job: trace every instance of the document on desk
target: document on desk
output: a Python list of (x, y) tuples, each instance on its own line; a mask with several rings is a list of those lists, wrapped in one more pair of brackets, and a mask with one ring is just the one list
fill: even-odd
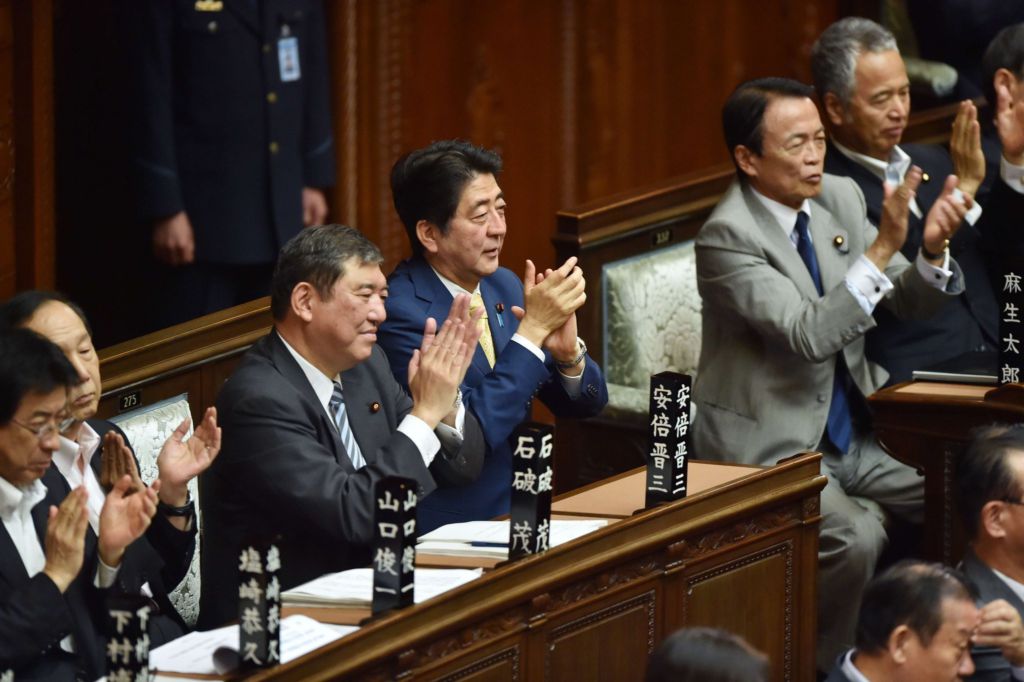
[[(325, 575), (282, 593), (283, 605), (290, 606), (370, 607), (372, 601), (373, 570), (369, 568), (360, 568)], [(414, 576), (414, 603), (420, 603), (478, 578), (483, 572), (478, 569), (440, 569), (416, 568)]]
[[(182, 674), (206, 674), (210, 675), (225, 674), (232, 669), (215, 664), (214, 653), (225, 648), (237, 651), (239, 643), (239, 632), (237, 624), (205, 632), (192, 632), (155, 649), (150, 652), (150, 666), (152, 670)], [(356, 626), (330, 627), (303, 615), (292, 615), (281, 620), (281, 663), (286, 663), (308, 653), (357, 630)]]
[[(458, 556), (483, 556), (503, 558), (507, 556), (510, 533), (508, 520), (503, 521), (474, 521), (445, 525), (420, 537), (417, 548), (419, 552), (441, 555)], [(577, 520), (557, 519), (551, 521), (549, 545), (553, 547), (569, 542), (606, 526), (608, 522), (606, 519), (581, 519)]]

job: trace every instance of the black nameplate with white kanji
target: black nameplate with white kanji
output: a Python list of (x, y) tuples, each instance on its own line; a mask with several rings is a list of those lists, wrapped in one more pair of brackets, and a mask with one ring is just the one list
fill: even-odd
[(549, 548), (551, 499), (553, 479), (552, 454), (554, 429), (551, 425), (529, 421), (519, 426), (513, 434), (511, 507), (509, 553), (510, 560), (545, 551)]
[(663, 372), (651, 376), (650, 417), (650, 435), (647, 462), (647, 474), (645, 507), (649, 507), (686, 497), (688, 464), (690, 449), (690, 397), (692, 378), (688, 375), (672, 372)]
[(279, 575), (282, 566), (278, 541), (254, 541), (243, 547), (239, 559), (239, 659), (242, 668), (258, 668), (269, 667), (280, 663), (280, 641), (281, 603)]
[(1000, 337), (999, 354), (999, 384), (1021, 383), (1021, 371), (1024, 366), (1024, 356), (1021, 351), (1021, 342), (1024, 337), (1022, 330), (1022, 318), (1024, 318), (1024, 293), (1022, 293), (1022, 277), (1024, 270), (1004, 272), (1002, 276), (1002, 286), (999, 296), (1000, 316), (999, 333)]
[(151, 600), (142, 596), (119, 595), (108, 598), (107, 604), (109, 619), (106, 649), (107, 679), (116, 682), (146, 682), (150, 681), (149, 658), (150, 642), (148, 632), (148, 621), (151, 615)]
[(377, 614), (385, 611), (407, 607), (414, 603), (414, 574), (415, 564), (417, 485), (412, 479), (397, 477), (387, 477), (377, 483), (375, 490), (375, 526), (373, 550), (373, 582), (372, 613)]

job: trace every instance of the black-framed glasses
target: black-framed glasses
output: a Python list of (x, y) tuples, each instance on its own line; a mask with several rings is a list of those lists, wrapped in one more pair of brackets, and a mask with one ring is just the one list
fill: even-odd
[(39, 427), (34, 427), (19, 421), (11, 417), (12, 422), (20, 426), (36, 436), (40, 443), (54, 435), (58, 435), (71, 426), (74, 422), (74, 417), (69, 415), (65, 417), (49, 419), (46, 423)]

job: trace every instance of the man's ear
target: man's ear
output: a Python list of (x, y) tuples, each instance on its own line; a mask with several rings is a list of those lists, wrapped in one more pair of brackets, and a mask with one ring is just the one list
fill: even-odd
[(313, 316), (313, 308), (319, 297), (314, 287), (309, 282), (300, 282), (293, 288), (290, 300), (292, 311), (297, 317), (307, 323), (311, 321)]
[(1003, 522), (1006, 509), (1006, 505), (999, 501), (991, 500), (982, 507), (979, 517), (979, 522), (980, 530), (991, 538), (1001, 538), (1006, 536), (1007, 532)]
[(832, 92), (826, 92), (823, 98), (823, 106), (825, 115), (829, 123), (833, 128), (842, 126), (846, 118), (846, 108), (837, 95)]
[[(1005, 86), (1013, 101), (1017, 99), (1017, 90), (1020, 86), (1020, 82), (1012, 72), (1005, 68), (998, 68), (993, 77), (993, 82), (994, 90), (998, 92), (1000, 86)], [(992, 103), (993, 109), (997, 103)]]
[(745, 145), (738, 145), (733, 149), (733, 154), (736, 165), (749, 177), (758, 177), (757, 155)]
[(427, 253), (436, 254), (438, 251), (438, 243), (442, 235), (440, 229), (432, 222), (425, 220), (419, 220), (416, 225), (416, 229), (417, 237)]
[(901, 624), (891, 632), (887, 642), (887, 648), (891, 658), (895, 663), (901, 665), (906, 663), (909, 655), (908, 649), (916, 636), (907, 625)]

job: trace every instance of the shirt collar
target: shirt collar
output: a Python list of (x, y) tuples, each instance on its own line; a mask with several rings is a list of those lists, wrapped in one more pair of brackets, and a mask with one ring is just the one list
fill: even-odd
[(853, 662), (853, 657), (855, 653), (855, 649), (851, 649), (842, 658), (841, 670), (851, 682), (870, 682), (856, 667)]
[(806, 198), (799, 209), (794, 209), (779, 202), (769, 198), (762, 194), (751, 186), (754, 195), (776, 220), (788, 238), (792, 239), (792, 234), (795, 228), (798, 213), (802, 211), (807, 213), (809, 219), (811, 215), (811, 205), (809, 200)]
[(833, 138), (832, 143), (839, 152), (866, 169), (883, 181), (885, 181), (887, 168), (891, 165), (898, 174), (901, 183), (911, 165), (911, 157), (897, 145), (892, 149), (889, 159), (885, 161), (856, 152), (842, 145)]
[(25, 486), (16, 486), (0, 476), (0, 516), (5, 520), (10, 519), (19, 511), (25, 515), (37, 504), (45, 498), (47, 491), (46, 486), (38, 479)]
[(479, 282), (473, 291), (467, 290), (458, 284), (444, 276), (431, 266), (431, 268), (454, 299), (458, 295), (463, 293), (472, 296), (480, 291)]
[(333, 393), (333, 384), (335, 380), (340, 381), (340, 374), (333, 379), (328, 377), (300, 354), (279, 334), (282, 343), (298, 364), (325, 410), (330, 414), (329, 403)]
[(84, 455), (87, 469), (91, 464), (91, 460), (99, 449), (100, 439), (97, 433), (87, 422), (82, 422), (79, 438), (77, 442), (60, 435), (59, 440), (59, 448), (53, 455), (53, 463), (64, 477), (68, 479), (80, 450)]
[(1020, 583), (1006, 575), (989, 567), (996, 576), (1006, 583), (1009, 588), (1024, 602), (1024, 584)]

